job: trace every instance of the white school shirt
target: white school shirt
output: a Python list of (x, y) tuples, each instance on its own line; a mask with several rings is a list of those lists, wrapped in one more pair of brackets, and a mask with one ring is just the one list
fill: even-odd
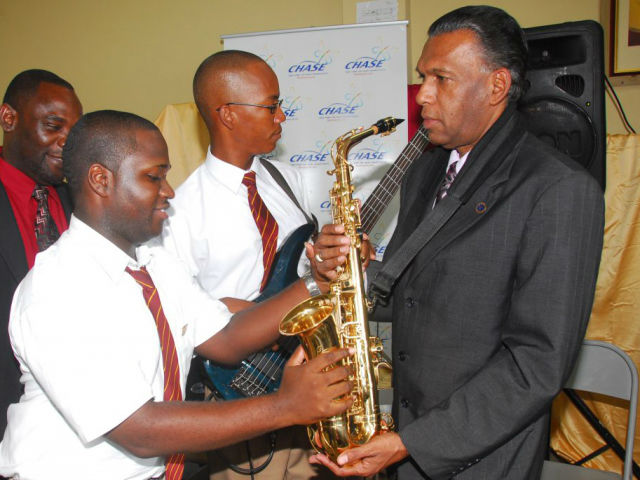
[(13, 302), (9, 326), (11, 342), (21, 370), (25, 391), (19, 402), (8, 408), (8, 424), (0, 449), (0, 476), (19, 475), (20, 480), (57, 479), (146, 479), (163, 474), (165, 458), (138, 458), (103, 437), (149, 400), (163, 401), (164, 378), (159, 338), (154, 319), (142, 295), (142, 289), (124, 269), (128, 266), (135, 270), (145, 264), (157, 288), (176, 345), (183, 393), (194, 347), (209, 339), (227, 323), (231, 315), (225, 306), (205, 293), (177, 259), (167, 252), (140, 247), (137, 252), (138, 263), (73, 215), (69, 228), (54, 245), (37, 256), (35, 265), (18, 287)]
[[(175, 198), (170, 201), (169, 218), (165, 225), (161, 240), (165, 248), (181, 258), (206, 291), (215, 298), (231, 297), (251, 300), (257, 297), (264, 272), (262, 248), (262, 240), (249, 206), (246, 186), (242, 184), (245, 171), (215, 157), (208, 148), (205, 162), (196, 169), (176, 191)], [(305, 216), (264, 167), (259, 158), (255, 157), (250, 169), (256, 172), (257, 189), (263, 201), (278, 224), (278, 248), (297, 227), (307, 223)], [(306, 212), (310, 212), (304, 193), (303, 181), (296, 168), (278, 162), (272, 162), (283, 175), (301, 206)], [(303, 250), (298, 270), (300, 275), (309, 265)]]

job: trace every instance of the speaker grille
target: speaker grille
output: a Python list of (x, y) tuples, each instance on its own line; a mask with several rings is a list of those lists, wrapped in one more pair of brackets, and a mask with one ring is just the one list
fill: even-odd
[(588, 169), (594, 160), (597, 144), (596, 131), (590, 118), (583, 110), (573, 103), (556, 98), (540, 98), (521, 104), (520, 109), (527, 123), (528, 130), (544, 142), (562, 152)]
[(557, 87), (558, 87), (567, 93), (577, 98), (581, 96), (584, 92), (585, 86), (585, 82), (582, 76), (573, 74), (568, 75), (563, 75), (559, 76), (555, 79), (555, 83)]
[(532, 133), (586, 167), (605, 189), (605, 157), (606, 133), (604, 97), (603, 30), (600, 24), (591, 20), (534, 27), (525, 29), (529, 53), (526, 78), (528, 87), (520, 101), (520, 106)]

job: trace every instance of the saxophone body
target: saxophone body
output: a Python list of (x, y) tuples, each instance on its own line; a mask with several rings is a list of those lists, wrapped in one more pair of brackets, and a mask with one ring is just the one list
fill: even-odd
[(308, 358), (313, 358), (326, 351), (339, 348), (354, 348), (355, 354), (343, 360), (342, 364), (350, 367), (353, 373), (350, 379), (354, 385), (351, 395), (354, 399), (353, 405), (343, 414), (322, 420), (309, 428), (309, 437), (314, 448), (327, 454), (334, 462), (342, 451), (364, 444), (381, 431), (393, 428), (392, 417), (380, 413), (378, 398), (379, 380), (388, 383), (384, 388), (390, 388), (390, 377), (391, 366), (384, 355), (381, 341), (376, 337), (370, 337), (368, 320), (369, 306), (365, 293), (361, 253), (362, 236), (359, 207), (352, 195), (351, 166), (347, 161), (350, 148), (371, 135), (391, 133), (402, 120), (387, 117), (365, 130), (353, 130), (336, 139), (332, 148), (332, 157), (335, 168), (327, 173), (336, 177), (330, 193), (333, 223), (345, 225), (345, 234), (352, 240), (346, 264), (338, 269), (338, 278), (330, 284), (330, 293), (313, 297), (294, 307), (280, 323), (280, 332), (284, 335), (297, 335)]

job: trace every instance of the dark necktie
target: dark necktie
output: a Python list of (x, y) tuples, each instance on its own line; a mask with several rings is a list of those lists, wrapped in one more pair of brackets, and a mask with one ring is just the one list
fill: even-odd
[(446, 172), (445, 177), (437, 193), (435, 202), (436, 204), (445, 197), (455, 178), (457, 173), (456, 169), (457, 161), (453, 161), (450, 165)]
[(269, 211), (258, 193), (256, 186), (255, 171), (248, 171), (244, 176), (242, 183), (247, 187), (249, 204), (254, 220), (262, 238), (263, 260), (264, 273), (260, 288), (261, 292), (265, 287), (275, 255), (277, 247), (278, 231), (278, 226), (276, 221)]
[[(178, 359), (175, 344), (156, 288), (145, 266), (136, 272), (127, 267), (126, 271), (141, 285), (144, 298), (155, 320), (161, 345), (164, 377), (164, 401), (182, 401), (182, 394), (180, 384), (180, 375)], [(183, 476), (185, 455), (181, 453), (169, 456), (166, 461), (165, 480), (180, 480)]]
[(48, 189), (44, 186), (36, 185), (31, 196), (37, 201), (37, 207), (34, 225), (35, 234), (39, 251), (45, 250), (57, 240), (60, 236), (56, 225), (50, 213), (48, 202)]

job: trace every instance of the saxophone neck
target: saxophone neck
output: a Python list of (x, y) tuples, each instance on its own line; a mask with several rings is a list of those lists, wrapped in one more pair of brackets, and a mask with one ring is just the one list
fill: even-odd
[(395, 127), (405, 120), (391, 117), (387, 117), (380, 120), (367, 129), (354, 129), (339, 137), (334, 144), (336, 151), (333, 159), (336, 169), (347, 163), (348, 153), (351, 148), (366, 138), (372, 135), (387, 135), (395, 131)]

